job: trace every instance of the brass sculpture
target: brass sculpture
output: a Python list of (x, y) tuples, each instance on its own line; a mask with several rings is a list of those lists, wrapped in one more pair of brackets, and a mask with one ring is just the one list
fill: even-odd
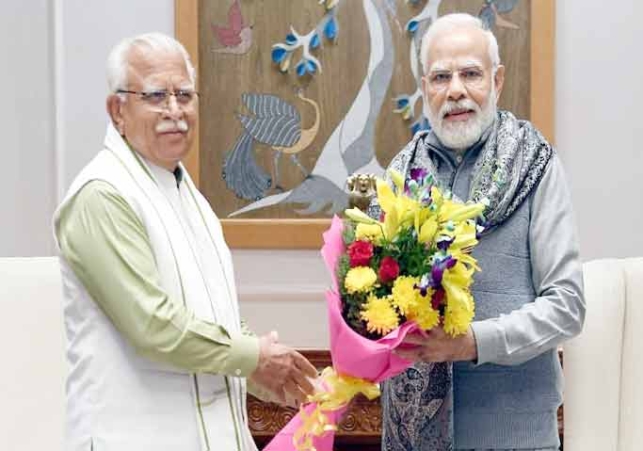
[(374, 174), (354, 174), (348, 177), (347, 182), (349, 193), (349, 207), (352, 208), (356, 207), (365, 212), (367, 212), (372, 199), (376, 194), (376, 178)]

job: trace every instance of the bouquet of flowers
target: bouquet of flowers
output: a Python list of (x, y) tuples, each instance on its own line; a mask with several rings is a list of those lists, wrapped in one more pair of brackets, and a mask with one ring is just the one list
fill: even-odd
[(479, 269), (471, 254), (481, 228), (475, 219), (482, 218), (483, 204), (464, 204), (454, 200), (439, 189), (431, 176), (420, 170), (412, 170), (410, 179), (406, 182), (400, 173), (389, 171), (394, 187), (381, 180), (377, 180), (377, 200), (382, 213), (378, 220), (357, 209), (346, 210), (344, 220), (335, 216), (328, 231), (324, 233), (323, 258), (332, 275), (333, 288), (326, 294), (330, 333), (330, 347), (333, 365), (322, 372), (319, 391), (268, 445), (264, 450), (332, 450), (334, 432), (351, 399), (360, 392), (372, 400), (380, 395), (378, 383), (402, 372), (412, 364), (394, 353), (408, 334), (421, 334), (440, 324), (450, 336), (457, 336), (466, 332), (474, 316), (474, 304), (470, 289), (475, 271)]

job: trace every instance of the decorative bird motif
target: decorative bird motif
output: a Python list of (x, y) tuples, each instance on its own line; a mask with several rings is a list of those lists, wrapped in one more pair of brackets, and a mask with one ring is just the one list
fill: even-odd
[(393, 41), (388, 14), (390, 10), (385, 3), (395, 4), (386, 0), (362, 0), (363, 8), (370, 39), (368, 66), (364, 75), (362, 84), (351, 106), (342, 120), (338, 123), (323, 147), (310, 174), (298, 185), (282, 193), (272, 193), (229, 214), (228, 217), (236, 217), (255, 211), (279, 205), (289, 205), (297, 214), (305, 216), (323, 212), (327, 214), (339, 213), (346, 209), (349, 199), (346, 190), (346, 180), (349, 175), (355, 173), (372, 173), (380, 176), (384, 176), (384, 170), (377, 158), (374, 144), (378, 114), (383, 105), (395, 65), (395, 57)]
[(500, 14), (506, 14), (512, 11), (518, 2), (518, 0), (485, 0), (482, 8), (479, 14), (479, 16), (487, 28), (492, 29), (496, 26), (511, 29), (519, 29), (519, 26), (503, 18)]
[(227, 186), (240, 198), (255, 200), (263, 198), (272, 185), (272, 179), (256, 162), (254, 152), (254, 142), (269, 145), (275, 151), (274, 162), (274, 181), (275, 189), (283, 191), (279, 183), (279, 161), (283, 153), (289, 155), (291, 160), (306, 177), (310, 174), (299, 161), (297, 155), (311, 145), (319, 131), (320, 123), (320, 108), (314, 100), (304, 97), (302, 91), (298, 91), (297, 96), (303, 101), (311, 105), (315, 111), (315, 120), (310, 128), (302, 129), (301, 116), (295, 107), (282, 99), (273, 95), (244, 93), (241, 100), (252, 115), (237, 114), (243, 130), (234, 147), (225, 157), (222, 174)]
[(218, 41), (223, 47), (214, 49), (214, 53), (223, 53), (241, 55), (247, 53), (252, 45), (253, 38), (251, 25), (245, 25), (239, 0), (234, 0), (228, 11), (228, 23), (224, 26), (219, 26), (211, 23), (211, 28)]

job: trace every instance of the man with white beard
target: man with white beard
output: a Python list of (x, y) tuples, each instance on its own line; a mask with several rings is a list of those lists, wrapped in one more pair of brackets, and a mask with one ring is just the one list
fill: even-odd
[(503, 87), (505, 70), (500, 63), (497, 40), (476, 17), (455, 13), (436, 20), (424, 37), (421, 51), (425, 113), (433, 130), (418, 133), (389, 165), (410, 179), (431, 174), (441, 187), (463, 201), (486, 201), (485, 228), (473, 253), (481, 268), (471, 289), (476, 303), (476, 317), (466, 335), (452, 339), (440, 328), (429, 331), (426, 338), (408, 337), (405, 343), (417, 346), (398, 354), (415, 362), (413, 367), (383, 385), (383, 450), (558, 450), (557, 410), (562, 401), (562, 373), (556, 347), (581, 331), (585, 313), (582, 272), (571, 202), (560, 160), (550, 145), (529, 122), (516, 119), (510, 112), (497, 110), (497, 101)]

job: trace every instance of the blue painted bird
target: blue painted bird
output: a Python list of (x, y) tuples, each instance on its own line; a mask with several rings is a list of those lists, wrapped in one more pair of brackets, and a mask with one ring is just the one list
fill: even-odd
[(252, 115), (237, 114), (243, 130), (232, 150), (227, 153), (223, 164), (222, 175), (228, 188), (241, 198), (251, 200), (257, 200), (263, 198), (272, 185), (273, 180), (265, 170), (257, 164), (254, 153), (254, 142), (269, 145), (275, 153), (274, 159), (275, 189), (284, 190), (279, 184), (279, 159), (284, 154), (289, 155), (291, 160), (307, 178), (309, 173), (298, 160), (297, 154), (310, 146), (319, 131), (320, 121), (320, 112), (318, 104), (314, 100), (306, 98), (300, 90), (297, 97), (313, 106), (315, 110), (315, 119), (312, 127), (303, 130), (300, 113), (294, 106), (275, 95), (247, 93), (242, 94), (242, 101)]

